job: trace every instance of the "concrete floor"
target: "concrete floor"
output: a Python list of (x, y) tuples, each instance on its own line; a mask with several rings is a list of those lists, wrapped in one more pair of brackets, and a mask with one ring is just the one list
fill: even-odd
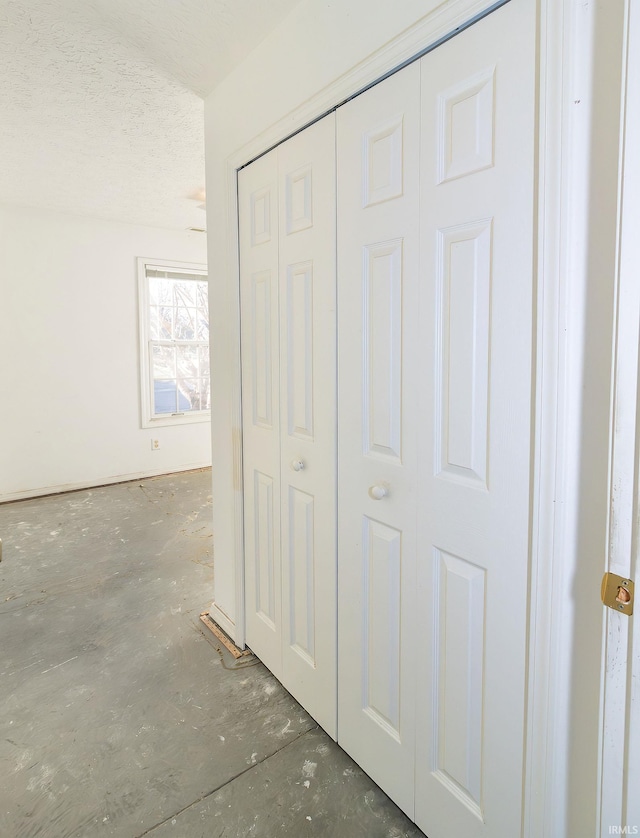
[(1, 505), (0, 534), (5, 547), (0, 573), (0, 838), (80, 838), (111, 835), (123, 838), (244, 838), (248, 836), (359, 838), (418, 838), (423, 835), (320, 728), (254, 656), (235, 661), (198, 619), (210, 600), (213, 574), (209, 471), (205, 470)]

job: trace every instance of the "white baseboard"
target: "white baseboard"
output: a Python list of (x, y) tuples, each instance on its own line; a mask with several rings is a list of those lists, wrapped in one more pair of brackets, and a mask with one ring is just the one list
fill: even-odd
[(190, 464), (174, 468), (167, 472), (166, 468), (124, 474), (65, 484), (48, 486), (29, 489), (17, 492), (0, 494), (0, 503), (28, 499), (78, 490), (97, 488), (103, 486), (126, 482), (169, 474), (178, 473), (212, 467), (210, 462)]

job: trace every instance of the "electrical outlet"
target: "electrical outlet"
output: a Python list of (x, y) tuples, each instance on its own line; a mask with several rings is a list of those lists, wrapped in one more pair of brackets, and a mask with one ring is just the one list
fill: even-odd
[(151, 442), (151, 449), (154, 450), (158, 450), (160, 447), (160, 443), (158, 439), (152, 439)]

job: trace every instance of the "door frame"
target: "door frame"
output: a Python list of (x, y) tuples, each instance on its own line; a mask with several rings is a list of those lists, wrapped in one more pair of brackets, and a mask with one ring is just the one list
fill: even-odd
[[(566, 833), (570, 818), (570, 777), (573, 768), (568, 730), (575, 673), (569, 665), (574, 647), (575, 607), (566, 593), (579, 564), (577, 522), (583, 507), (574, 437), (579, 436), (585, 409), (581, 368), (588, 292), (585, 259), (593, 231), (582, 207), (590, 205), (583, 185), (595, 166), (590, 149), (594, 133), (601, 133), (599, 148), (618, 154), (617, 129), (593, 119), (596, 101), (592, 76), (596, 58), (594, 30), (606, 29), (604, 41), (615, 45), (619, 21), (616, 13), (603, 22), (594, 5), (568, 0), (532, 0), (537, 5), (538, 121), (536, 177), (537, 203), (536, 278), (536, 366), (531, 537), (531, 563), (525, 811), (522, 835), (535, 838)], [(211, 287), (210, 304), (223, 310), (228, 324), (213, 351), (234, 370), (223, 408), (213, 407), (214, 459), (214, 495), (233, 499), (222, 514), (214, 512), (214, 529), (223, 549), (216, 553), (216, 592), (223, 594), (211, 606), (210, 614), (240, 646), (244, 645), (244, 587), (239, 299), (237, 208), (237, 171), (247, 163), (384, 76), (475, 17), (501, 5), (480, 0), (455, 0), (445, 3), (220, 162), (224, 167), (224, 194), (217, 199), (224, 204), (227, 276)], [(229, 449), (217, 468), (215, 450), (221, 443)], [(598, 386), (608, 389), (607, 372), (598, 373)], [(225, 609), (224, 601), (233, 603), (233, 619)], [(210, 253), (220, 239), (210, 234)], [(608, 98), (620, 96), (613, 83)], [(601, 245), (606, 261), (609, 240)]]
[[(637, 221), (640, 216), (640, 164), (637, 153), (640, 137), (640, 17), (636, 4), (625, 0), (624, 94), (621, 111), (621, 158), (618, 215), (619, 245), (616, 278), (616, 301), (611, 406), (608, 552), (604, 570), (639, 580), (637, 574), (639, 565), (638, 525), (640, 510), (639, 482), (640, 460), (640, 286), (636, 273), (640, 259), (640, 242), (637, 235)], [(640, 782), (640, 746), (637, 727), (639, 711), (637, 690), (632, 690), (632, 681), (640, 675), (640, 629), (638, 621), (605, 608), (603, 612), (603, 638), (601, 724), (601, 760), (599, 768), (599, 836), (607, 836), (611, 827), (640, 830), (639, 809), (630, 799), (629, 791)]]

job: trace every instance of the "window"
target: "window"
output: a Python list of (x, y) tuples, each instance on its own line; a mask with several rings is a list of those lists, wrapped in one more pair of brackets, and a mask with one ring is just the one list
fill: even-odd
[(139, 291), (141, 347), (142, 425), (148, 427), (160, 424), (176, 424), (188, 422), (208, 421), (210, 414), (208, 279), (205, 266), (139, 259)]

